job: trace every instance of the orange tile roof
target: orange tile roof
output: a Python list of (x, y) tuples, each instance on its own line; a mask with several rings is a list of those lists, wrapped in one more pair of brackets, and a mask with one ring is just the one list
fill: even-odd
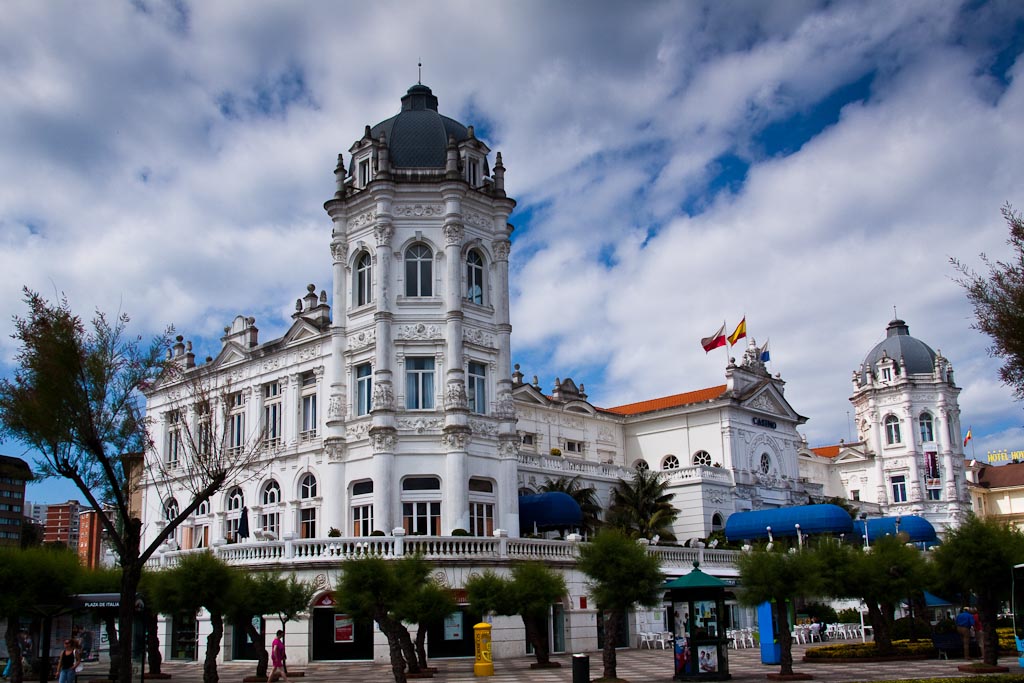
[(721, 397), (728, 387), (725, 384), (684, 393), (603, 409), (607, 412), (623, 415), (633, 415), (709, 401)]
[(810, 450), (820, 457), (833, 458), (838, 456), (842, 445), (833, 445), (831, 446), (826, 446), (811, 448)]

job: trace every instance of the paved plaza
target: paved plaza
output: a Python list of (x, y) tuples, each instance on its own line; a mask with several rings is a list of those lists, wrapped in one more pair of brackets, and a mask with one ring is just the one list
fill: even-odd
[[(963, 660), (918, 660), (877, 663), (835, 664), (805, 663), (800, 660), (809, 645), (795, 645), (794, 649), (795, 671), (812, 675), (814, 680), (835, 683), (941, 677), (967, 677), (956, 668)], [(320, 682), (383, 683), (393, 680), (388, 665), (363, 662), (320, 662), (301, 667), (305, 675), (294, 680), (304, 683)], [(650, 682), (667, 683), (672, 680), (672, 657), (669, 650), (626, 649), (618, 651), (618, 675), (635, 683)], [(561, 669), (531, 670), (532, 656), (495, 662), (496, 674), (488, 679), (495, 683), (526, 681), (533, 683), (572, 683), (572, 665), (570, 655), (556, 655), (551, 658), (563, 664)], [(731, 672), (734, 681), (763, 683), (767, 673), (778, 673), (779, 665), (762, 665), (758, 649), (729, 650)], [(439, 669), (432, 681), (465, 682), (479, 680), (473, 674), (473, 661), (469, 659), (441, 659), (430, 662)], [(171, 662), (164, 665), (164, 671), (172, 674), (171, 683), (197, 683), (203, 679), (201, 662), (184, 663)], [(219, 665), (220, 680), (224, 683), (238, 683), (255, 672), (255, 663), (231, 663)], [(592, 680), (601, 676), (601, 652), (590, 652), (590, 671)], [(1000, 658), (1000, 664), (1009, 667), (1012, 674), (1024, 674), (1016, 658)], [(91, 664), (78, 679), (84, 682), (103, 672), (102, 668)]]

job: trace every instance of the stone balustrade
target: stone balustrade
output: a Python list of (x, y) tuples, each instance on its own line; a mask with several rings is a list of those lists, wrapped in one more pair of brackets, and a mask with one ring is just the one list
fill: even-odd
[[(393, 535), (350, 538), (335, 537), (312, 539), (258, 540), (229, 544), (216, 544), (210, 549), (228, 564), (253, 568), (266, 567), (286, 568), (290, 565), (335, 565), (344, 560), (366, 556), (394, 558), (418, 554), (426, 560), (467, 564), (478, 562), (541, 560), (549, 564), (572, 564), (577, 560), (580, 540), (565, 540), (509, 538), (503, 530), (492, 537), (444, 536), (405, 536), (403, 530), (397, 528)], [(706, 571), (722, 576), (736, 576), (735, 559), (738, 551), (674, 546), (648, 546), (648, 552), (658, 556), (666, 573), (675, 575), (686, 573), (696, 561)], [(154, 555), (149, 562), (150, 566), (174, 566), (185, 555), (203, 550), (168, 550)]]

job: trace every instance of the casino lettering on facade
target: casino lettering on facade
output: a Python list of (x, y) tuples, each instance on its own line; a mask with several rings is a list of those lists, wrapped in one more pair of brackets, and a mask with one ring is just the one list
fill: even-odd
[(753, 417), (752, 421), (754, 425), (768, 428), (773, 429), (777, 429), (777, 424), (773, 421), (766, 419), (757, 417)]

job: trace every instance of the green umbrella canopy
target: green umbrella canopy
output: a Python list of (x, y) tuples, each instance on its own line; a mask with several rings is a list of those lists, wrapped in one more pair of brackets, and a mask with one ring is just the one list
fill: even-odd
[(664, 589), (682, 589), (725, 588), (729, 586), (723, 581), (715, 577), (705, 573), (699, 569), (699, 563), (695, 562), (693, 570), (689, 573), (666, 583)]

